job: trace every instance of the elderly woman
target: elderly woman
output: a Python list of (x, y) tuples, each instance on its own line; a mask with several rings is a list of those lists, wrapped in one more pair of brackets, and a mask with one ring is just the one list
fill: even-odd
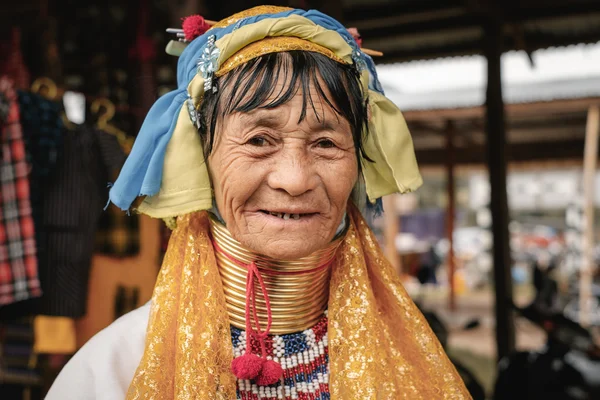
[(361, 212), (372, 210), (381, 196), (416, 189), (421, 183), (409, 134), (399, 110), (382, 94), (372, 61), (343, 26), (319, 12), (262, 6), (239, 13), (208, 28), (199, 16), (184, 21), (185, 42), (171, 42), (167, 51), (179, 55), (177, 90), (160, 98), (150, 111), (123, 171), (111, 190), (111, 199), (116, 205), (167, 220), (174, 229), (151, 303), (121, 318), (86, 344), (63, 370), (47, 397), (51, 399), (465, 399), (470, 398), (459, 376), (382, 253)]

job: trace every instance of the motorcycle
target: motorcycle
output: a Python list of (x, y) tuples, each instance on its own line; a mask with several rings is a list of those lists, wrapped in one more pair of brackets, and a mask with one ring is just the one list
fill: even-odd
[(494, 400), (593, 400), (600, 399), (600, 349), (591, 332), (566, 316), (559, 307), (552, 307), (557, 302), (552, 298), (557, 294), (555, 290), (541, 290), (552, 286), (547, 275), (536, 284), (538, 294), (531, 304), (522, 308), (512, 304), (513, 308), (522, 316), (545, 331), (547, 338), (545, 346), (537, 351), (520, 351), (500, 360), (498, 364), (498, 374), (494, 389)]

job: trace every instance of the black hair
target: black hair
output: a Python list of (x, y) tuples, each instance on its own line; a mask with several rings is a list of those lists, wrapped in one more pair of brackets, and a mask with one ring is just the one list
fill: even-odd
[[(351, 128), (357, 159), (361, 154), (363, 159), (370, 161), (363, 147), (364, 135), (368, 134), (366, 127), (368, 122), (367, 99), (360, 81), (360, 74), (355, 66), (339, 63), (320, 53), (304, 51), (273, 52), (259, 57), (237, 67), (223, 76), (212, 80), (218, 89), (215, 93), (210, 90), (205, 93), (199, 110), (200, 132), (204, 145), (204, 154), (208, 157), (213, 150), (217, 120), (227, 115), (237, 112), (246, 113), (258, 108), (273, 109), (291, 100), (301, 88), (304, 102), (299, 121), (303, 121), (310, 105), (319, 121), (319, 116), (315, 108), (310, 89), (312, 85), (320, 98), (340, 116), (347, 120)], [(275, 94), (280, 75), (286, 84)], [(329, 98), (326, 94), (324, 87), (328, 90)], [(223, 93), (227, 93), (227, 98), (223, 98)], [(358, 168), (361, 169), (361, 164), (358, 160)]]

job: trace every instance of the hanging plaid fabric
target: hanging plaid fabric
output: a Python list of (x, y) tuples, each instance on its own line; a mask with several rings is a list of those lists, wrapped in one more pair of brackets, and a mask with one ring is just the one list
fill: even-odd
[(0, 127), (1, 131), (0, 190), (0, 306), (40, 296), (41, 292), (38, 275), (34, 226), (30, 201), (30, 194), (28, 170), (16, 96), (12, 83), (8, 78), (0, 77)]

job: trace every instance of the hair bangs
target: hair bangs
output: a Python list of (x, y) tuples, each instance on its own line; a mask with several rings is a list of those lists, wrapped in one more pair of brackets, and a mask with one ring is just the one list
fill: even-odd
[[(272, 53), (256, 58), (236, 68), (216, 81), (219, 90), (215, 93), (207, 93), (200, 109), (200, 132), (203, 137), (206, 155), (211, 153), (213, 147), (217, 120), (235, 112), (247, 113), (257, 109), (273, 109), (287, 103), (301, 91), (302, 97), (302, 108), (298, 123), (302, 122), (309, 112), (313, 112), (318, 122), (323, 120), (314, 101), (320, 102), (332, 109), (338, 117), (345, 118), (350, 124), (357, 154), (370, 161), (364, 150), (362, 143), (366, 133), (367, 117), (367, 100), (363, 92), (358, 71), (354, 66), (341, 64), (319, 53), (302, 51)], [(319, 99), (314, 99), (315, 94)]]

